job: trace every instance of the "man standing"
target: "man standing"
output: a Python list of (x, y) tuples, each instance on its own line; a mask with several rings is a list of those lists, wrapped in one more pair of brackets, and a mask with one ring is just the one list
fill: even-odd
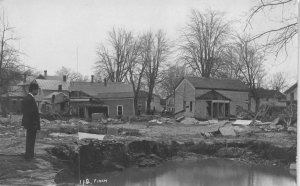
[(37, 130), (40, 130), (40, 118), (38, 108), (35, 101), (34, 96), (37, 95), (38, 91), (38, 84), (32, 82), (29, 86), (29, 91), (28, 95), (23, 98), (22, 105), (22, 111), (23, 115), (22, 122), (22, 126), (27, 130), (26, 133), (26, 146), (25, 159), (28, 160), (33, 159), (34, 155), (34, 150), (36, 135)]

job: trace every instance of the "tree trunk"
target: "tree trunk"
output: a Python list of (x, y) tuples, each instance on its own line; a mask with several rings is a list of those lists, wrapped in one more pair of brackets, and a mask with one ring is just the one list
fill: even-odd
[(134, 100), (134, 107), (135, 115), (136, 115), (140, 114), (138, 112), (138, 97), (135, 93)]
[(150, 114), (151, 112), (151, 104), (153, 91), (153, 87), (149, 87), (149, 89), (147, 101), (147, 113)]
[(260, 99), (256, 97), (254, 98), (255, 100), (255, 112), (257, 113), (259, 110), (260, 103)]
[(7, 104), (5, 99), (1, 97), (0, 98), (0, 106), (1, 104), (2, 117), (6, 117), (5, 118), (7, 117)]

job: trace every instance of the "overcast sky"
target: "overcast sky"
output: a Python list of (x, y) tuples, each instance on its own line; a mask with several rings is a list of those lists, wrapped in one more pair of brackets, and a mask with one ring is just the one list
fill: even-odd
[[(2, 0), (0, 4), (5, 13), (6, 18), (9, 20), (9, 25), (15, 27), (15, 35), (21, 39), (18, 42), (18, 46), (23, 53), (27, 54), (22, 56), (22, 62), (27, 65), (34, 67), (39, 71), (47, 70), (49, 74), (53, 74), (63, 66), (70, 68), (76, 71), (77, 67), (77, 62), (76, 51), (78, 47), (78, 71), (85, 75), (90, 76), (93, 72), (93, 67), (96, 60), (96, 49), (100, 42), (104, 42), (107, 37), (107, 32), (111, 30), (113, 26), (129, 29), (137, 33), (152, 30), (163, 29), (170, 40), (176, 39), (187, 20), (191, 9), (205, 10), (206, 9), (212, 9), (225, 12), (227, 20), (241, 20), (235, 23), (235, 28), (241, 30), (245, 24), (244, 20), (251, 7), (255, 4), (255, 0), (25, 0)], [(286, 60), (282, 57), (275, 62), (272, 56), (269, 56), (265, 66), (269, 74), (281, 71), (287, 72), (291, 83), (296, 82), (297, 70), (297, 43), (295, 42), (288, 48), (289, 54)], [(256, 19), (259, 21), (254, 22), (252, 32), (257, 33), (269, 26), (262, 19)], [(296, 7), (290, 11), (296, 12)]]

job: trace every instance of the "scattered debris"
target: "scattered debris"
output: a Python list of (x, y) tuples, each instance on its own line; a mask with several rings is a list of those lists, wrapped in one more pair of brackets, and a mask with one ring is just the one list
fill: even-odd
[(119, 132), (121, 135), (130, 136), (141, 136), (141, 133), (138, 131), (140, 130), (134, 129), (121, 128), (120, 130), (119, 128)]
[(50, 121), (57, 120), (59, 119), (60, 121), (62, 118), (62, 116), (60, 114), (52, 112), (47, 112), (45, 113), (40, 113), (40, 117), (43, 119), (46, 119)]
[(211, 137), (212, 135), (212, 134), (208, 132), (206, 132), (202, 133), (203, 136), (207, 138)]
[(252, 122), (252, 120), (236, 120), (236, 121), (231, 124), (233, 125), (250, 125)]
[(107, 130), (107, 135), (118, 135), (119, 133), (117, 128), (108, 127)]
[(198, 120), (197, 125), (203, 125), (201, 126), (209, 125), (209, 122), (207, 121), (199, 121)]
[(89, 123), (83, 120), (77, 120), (78, 123), (84, 125), (90, 124)]
[(181, 122), (185, 117), (186, 116), (181, 116), (177, 118), (176, 119), (177, 122)]
[(211, 124), (216, 124), (220, 121), (216, 120), (208, 120), (208, 123)]
[(161, 119), (160, 117), (160, 121), (164, 123), (173, 123), (173, 120), (169, 118), (162, 117)]
[(88, 139), (86, 138), (91, 139), (103, 140), (105, 136), (106, 135), (92, 134), (88, 133), (78, 132), (78, 134), (79, 140), (84, 139)]
[(162, 124), (164, 122), (162, 122), (157, 119), (152, 119), (154, 120), (150, 120), (149, 123), (153, 123)]
[(41, 119), (40, 122), (43, 124), (50, 124), (51, 122), (49, 120), (45, 119)]
[(220, 133), (224, 136), (236, 136), (236, 134), (233, 127), (230, 125), (228, 125), (224, 127), (220, 127), (219, 129)]
[(197, 124), (198, 122), (199, 121), (194, 118), (183, 118), (185, 119), (180, 122), (181, 124), (190, 125)]
[(237, 126), (233, 126), (233, 129), (237, 135), (244, 135), (252, 132), (251, 131), (251, 130), (249, 126), (243, 125), (235, 125)]
[(221, 125), (217, 123), (218, 124), (213, 124), (205, 126), (204, 125), (201, 129), (202, 133), (210, 132), (209, 133), (217, 132), (221, 126)]
[(262, 122), (260, 123), (255, 124), (257, 125), (271, 125), (273, 123), (271, 122)]
[(0, 124), (4, 124), (9, 123), (10, 119), (9, 117), (6, 118), (0, 117)]
[(50, 133), (49, 136), (54, 137), (74, 137), (74, 135), (73, 134), (59, 133)]

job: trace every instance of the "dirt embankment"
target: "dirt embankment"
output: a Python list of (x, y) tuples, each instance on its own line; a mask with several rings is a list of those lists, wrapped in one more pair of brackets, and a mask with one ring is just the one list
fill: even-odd
[(35, 151), (36, 155), (34, 161), (26, 162), (24, 159), (25, 135), (20, 123), (20, 117), (15, 120), (10, 120), (7, 122), (0, 123), (0, 169), (0, 185), (44, 185), (58, 183), (78, 183), (78, 179), (91, 172), (100, 172), (116, 170), (121, 170), (127, 167), (134, 166), (144, 167), (147, 166), (154, 166), (164, 161), (171, 159), (178, 159), (200, 158), (204, 156), (209, 156), (229, 158), (234, 158), (238, 160), (264, 165), (269, 165), (288, 166), (290, 162), (295, 162), (296, 152), (296, 134), (290, 134), (286, 132), (266, 132), (254, 130), (250, 134), (245, 136), (225, 137), (217, 135), (208, 138), (201, 135), (206, 129), (204, 127), (195, 125), (187, 126), (177, 123), (173, 123), (154, 125), (146, 122), (108, 125), (106, 129), (109, 134), (103, 141), (93, 140), (79, 140), (77, 133), (79, 131), (97, 134), (103, 132), (103, 127), (97, 123), (79, 122), (75, 120), (63, 121), (43, 122), (41, 131), (38, 132)]
[(296, 156), (296, 146), (286, 147), (276, 145), (266, 142), (250, 140), (246, 141), (230, 141), (232, 142), (218, 141), (213, 142), (207, 141), (202, 141), (196, 144), (191, 142), (179, 143), (175, 141), (167, 142), (149, 141), (145, 140), (128, 142), (85, 140), (80, 143), (80, 148), (76, 148), (75, 146), (61, 145), (49, 149), (48, 152), (59, 158), (71, 162), (72, 168), (63, 171), (56, 175), (55, 180), (58, 183), (65, 182), (67, 177), (74, 177), (78, 178), (80, 170), (80, 177), (85, 179), (85, 175), (109, 171), (122, 170), (127, 167), (134, 166), (144, 167), (147, 166), (155, 166), (163, 161), (180, 158), (187, 159), (193, 157), (201, 158), (207, 156), (227, 158), (233, 158), (240, 161), (244, 161), (253, 164), (257, 164), (269, 166), (288, 166), (290, 163), (295, 162)]

